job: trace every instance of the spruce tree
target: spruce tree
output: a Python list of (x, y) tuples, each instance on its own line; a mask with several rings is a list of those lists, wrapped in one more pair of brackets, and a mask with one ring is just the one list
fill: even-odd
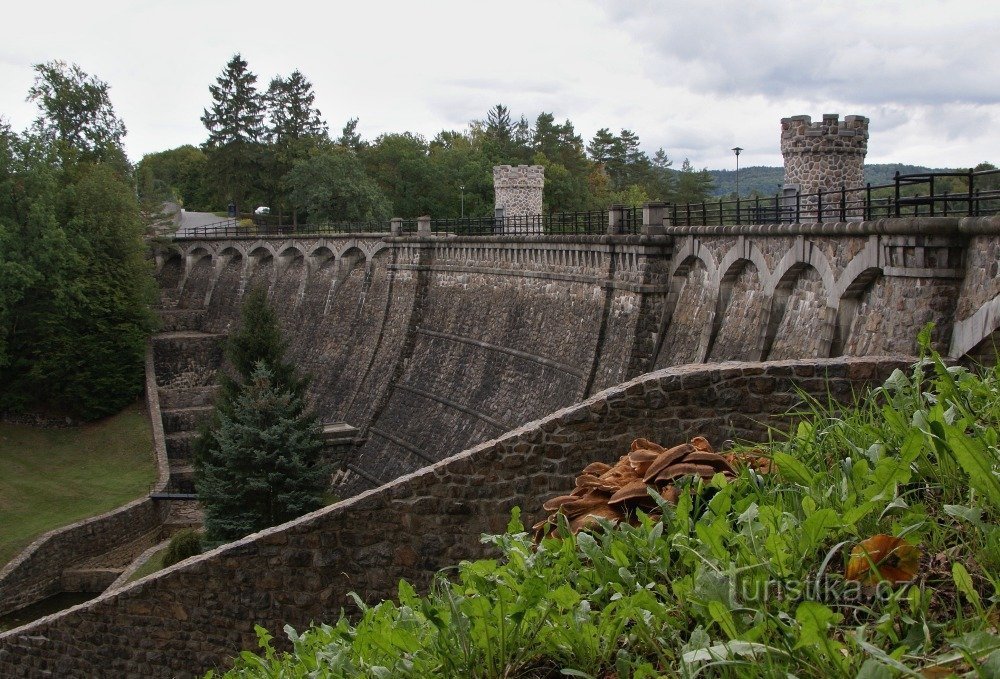
[(230, 60), (214, 85), (208, 87), (213, 99), (212, 108), (204, 110), (201, 120), (210, 134), (203, 147), (208, 159), (208, 170), (216, 184), (219, 197), (227, 201), (231, 200), (244, 207), (260, 179), (258, 175), (263, 152), (261, 141), (264, 131), (264, 101), (256, 86), (257, 77), (248, 68), (247, 63), (238, 52)]
[(319, 507), (329, 481), (329, 467), (322, 461), (320, 441), (315, 418), (305, 407), (305, 392), (308, 380), (297, 376), (294, 366), (284, 360), (285, 346), (274, 310), (268, 303), (265, 289), (257, 288), (248, 293), (241, 308), (241, 323), (227, 343), (226, 354), (229, 372), (223, 375), (213, 420), (196, 445), (196, 488), (206, 513), (206, 529), (210, 541), (227, 541), (290, 519)]
[(204, 508), (206, 533), (209, 541), (230, 541), (254, 532), (292, 519), (322, 506), (324, 492), (329, 482), (329, 467), (321, 459), (322, 443), (318, 435), (315, 417), (306, 412), (302, 397), (283, 387), (262, 359), (225, 410), (220, 410), (218, 426), (212, 433), (215, 443), (209, 454), (200, 458), (197, 482), (198, 494)]

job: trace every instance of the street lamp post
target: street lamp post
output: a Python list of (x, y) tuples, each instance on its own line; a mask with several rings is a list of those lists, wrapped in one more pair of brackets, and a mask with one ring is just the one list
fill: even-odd
[(464, 218), (464, 184), (460, 185), (461, 199), (461, 218)]
[(738, 199), (740, 195), (739, 188), (739, 156), (743, 148), (737, 146), (731, 149), (735, 153), (736, 159), (736, 193)]

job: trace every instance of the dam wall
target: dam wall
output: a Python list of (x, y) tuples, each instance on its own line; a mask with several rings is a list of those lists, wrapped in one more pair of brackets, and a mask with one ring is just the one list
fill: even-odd
[(168, 318), (204, 333), (197, 341), (187, 335), (189, 365), (176, 355), (168, 372), (212, 374), (221, 361), (214, 352), (237, 320), (239, 301), (253, 285), (266, 286), (289, 340), (289, 357), (313, 378), (309, 398), (323, 421), (344, 421), (360, 430), (338, 492), (342, 498), (420, 468), (605, 388), (652, 370), (681, 364), (914, 353), (916, 333), (928, 322), (934, 322), (933, 345), (954, 357), (982, 354), (1000, 320), (1000, 276), (997, 271), (999, 218), (908, 217), (859, 222), (675, 228), (666, 220), (659, 235), (534, 235), (486, 237), (357, 235), (294, 238), (181, 240), (156, 256)]

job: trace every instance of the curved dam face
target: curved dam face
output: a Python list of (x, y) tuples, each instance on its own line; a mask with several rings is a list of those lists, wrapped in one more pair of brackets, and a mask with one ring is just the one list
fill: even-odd
[[(345, 422), (359, 431), (338, 480), (341, 498), (371, 489), (650, 370), (684, 364), (914, 353), (916, 333), (928, 322), (935, 322), (934, 342), (940, 350), (961, 356), (988, 342), (1000, 313), (981, 266), (966, 274), (967, 263), (989, 260), (1000, 223), (996, 218), (907, 219), (841, 224), (669, 229), (667, 235), (440, 237), (370, 235), (303, 238), (184, 240), (156, 256), (167, 321), (194, 348), (199, 332), (213, 342), (233, 329), (242, 297), (255, 286), (265, 286), (283, 324), (290, 359), (313, 378), (309, 397), (322, 422)], [(202, 375), (219, 366), (218, 352), (198, 350), (170, 361)], [(166, 404), (188, 405), (185, 394), (160, 393)], [(196, 405), (205, 405), (203, 385)]]
[(177, 251), (160, 254), (159, 271), (167, 317), (191, 333), (226, 334), (238, 321), (239, 299), (256, 285), (266, 286), (288, 341), (288, 357), (312, 378), (309, 398), (323, 422), (347, 422), (360, 430), (338, 492), (345, 497), (418, 469), (649, 369), (656, 347), (655, 334), (667, 297), (666, 272), (671, 246), (667, 238), (589, 237), (456, 240), (346, 237), (305, 240), (183, 242)]

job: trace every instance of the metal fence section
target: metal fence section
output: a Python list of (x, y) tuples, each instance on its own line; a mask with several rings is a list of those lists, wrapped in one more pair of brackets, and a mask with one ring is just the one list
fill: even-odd
[[(718, 226), (746, 224), (790, 223), (868, 220), (890, 217), (919, 216), (979, 216), (1000, 214), (1000, 170), (968, 171), (962, 172), (945, 172), (910, 174), (897, 174), (891, 184), (825, 191), (807, 194), (797, 192), (769, 197), (760, 196), (678, 205), (672, 205), (669, 213), (672, 224), (682, 226)], [(960, 193), (941, 190), (941, 179), (959, 179), (965, 188)]]
[[(866, 220), (910, 216), (980, 216), (1000, 214), (1000, 170), (896, 174), (891, 184), (801, 194), (797, 192), (765, 197), (740, 198), (669, 206), (665, 214), (674, 226), (719, 226)], [(596, 235), (609, 233), (609, 210), (597, 211), (562, 212), (539, 215), (424, 219), (432, 234), (463, 236), (539, 235)], [(297, 226), (273, 224), (273, 215), (265, 219), (227, 219), (203, 226), (187, 228), (177, 234), (176, 238), (218, 238), (248, 236), (318, 236), (340, 234), (390, 234), (390, 222), (347, 222), (307, 224)], [(643, 208), (614, 206), (616, 233), (637, 234), (643, 231)], [(419, 219), (395, 220), (400, 234), (421, 234)], [(960, 184), (962, 191), (943, 191), (943, 179), (951, 185)]]

